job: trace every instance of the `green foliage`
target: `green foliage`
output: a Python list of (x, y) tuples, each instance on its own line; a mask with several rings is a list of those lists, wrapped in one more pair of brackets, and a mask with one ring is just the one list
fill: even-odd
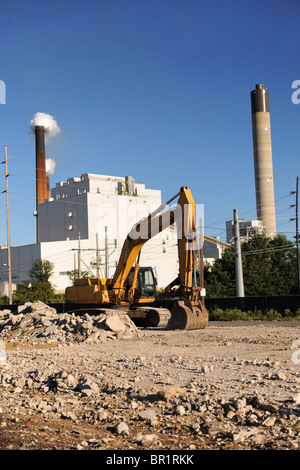
[(53, 273), (54, 266), (51, 262), (47, 260), (37, 259), (37, 260), (33, 262), (31, 269), (28, 272), (29, 279), (33, 281), (47, 282)]
[[(289, 295), (297, 293), (297, 275), (296, 250), (291, 245), (284, 235), (278, 235), (273, 239), (268, 238), (263, 235), (258, 235), (241, 245), (245, 296), (283, 295)], [(221, 259), (217, 260), (211, 268), (206, 267), (205, 272), (207, 295), (209, 297), (233, 297), (236, 295), (235, 278), (235, 261), (234, 246), (226, 249)]]
[(13, 303), (18, 303), (33, 302), (39, 300), (46, 302), (51, 302), (55, 294), (54, 289), (50, 282), (48, 281), (30, 280), (32, 281), (24, 281), (18, 285), (16, 290), (13, 296)]
[(27, 302), (33, 302), (39, 300), (46, 302), (59, 302), (62, 297), (56, 293), (55, 295), (54, 287), (49, 280), (53, 272), (53, 265), (50, 261), (38, 259), (33, 263), (31, 268), (28, 273), (30, 280), (21, 282), (17, 287), (17, 288), (13, 295), (13, 303), (21, 304)]
[(209, 311), (209, 320), (212, 321), (277, 321), (300, 321), (300, 308), (294, 314), (287, 309), (284, 314), (281, 314), (273, 308), (264, 313), (260, 310), (252, 312), (252, 311), (245, 312), (235, 308), (233, 309), (226, 309), (214, 308)]
[(237, 309), (227, 309), (223, 310), (221, 309), (216, 309), (211, 312), (209, 312), (209, 320), (214, 321), (231, 321), (244, 320), (248, 320), (248, 316), (247, 313)]
[(56, 293), (58, 294), (54, 294), (51, 299), (50, 302), (55, 303), (61, 303), (65, 302), (65, 294), (63, 293)]

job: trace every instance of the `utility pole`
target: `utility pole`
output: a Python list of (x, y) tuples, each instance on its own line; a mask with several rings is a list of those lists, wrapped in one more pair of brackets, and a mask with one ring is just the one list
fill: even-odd
[(6, 186), (6, 190), (3, 192), (6, 192), (6, 203), (7, 225), (7, 235), (8, 257), (8, 272), (9, 296), (8, 294), (9, 299), (9, 303), (11, 306), (12, 302), (12, 283), (11, 262), (11, 256), (10, 235), (10, 226), (9, 205), (9, 198), (8, 181), (9, 172), (8, 174), (7, 152), (7, 146), (5, 143), (5, 168)]
[(236, 291), (236, 296), (239, 297), (244, 297), (244, 284), (243, 279), (242, 260), (241, 253), (240, 236), (239, 227), (238, 210), (234, 209), (234, 231), (235, 253), (235, 269)]
[(80, 233), (78, 233), (78, 279), (82, 278), (81, 277), (81, 258), (80, 241)]
[(105, 226), (105, 276), (107, 280), (108, 278), (108, 241), (107, 226)]
[(297, 259), (297, 264), (298, 284), (298, 292), (300, 295), (300, 265), (299, 246), (299, 234), (298, 215), (298, 203), (299, 183), (299, 178), (297, 175), (296, 182), (296, 239)]
[(296, 221), (296, 233), (295, 237), (296, 243), (297, 263), (297, 278), (298, 290), (298, 294), (300, 294), (300, 266), (299, 245), (299, 232), (298, 211), (298, 203), (299, 183), (299, 177), (296, 177), (296, 191), (290, 191), (290, 194), (296, 194), (296, 203), (291, 205), (290, 204), (290, 208), (295, 207), (296, 211), (295, 218), (290, 218), (290, 221)]
[(96, 259), (97, 275), (98, 280), (99, 282), (100, 274), (100, 267), (99, 252), (98, 235), (98, 233), (96, 233)]
[(202, 278), (201, 273), (202, 269), (201, 262), (201, 218), (199, 221), (199, 232), (197, 232), (197, 249), (198, 263), (198, 267), (199, 285), (201, 288), (202, 284)]
[[(204, 272), (203, 253), (203, 231), (202, 218), (200, 218), (200, 223), (199, 221), (200, 227), (200, 238), (199, 243), (200, 241), (199, 254), (199, 284), (201, 288), (202, 293), (203, 293), (204, 285)], [(202, 294), (202, 304), (204, 301), (204, 297)]]

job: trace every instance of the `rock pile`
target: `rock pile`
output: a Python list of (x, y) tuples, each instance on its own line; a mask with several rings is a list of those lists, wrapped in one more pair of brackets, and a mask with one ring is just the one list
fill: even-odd
[(0, 385), (3, 389), (13, 391), (13, 393), (18, 394), (25, 391), (30, 391), (39, 392), (44, 394), (50, 392), (60, 394), (64, 394), (82, 397), (88, 397), (92, 395), (97, 395), (100, 391), (101, 376), (93, 379), (88, 374), (78, 374), (63, 370), (54, 370), (49, 373), (43, 369), (34, 369), (26, 372), (16, 371), (17, 368), (7, 367), (2, 371), (0, 371)]
[(18, 307), (18, 313), (14, 314), (9, 310), (0, 311), (0, 338), (8, 342), (29, 342), (30, 344), (45, 343), (55, 343), (86, 342), (91, 343), (119, 339), (128, 339), (140, 336), (140, 332), (131, 320), (127, 315), (116, 310), (107, 311), (98, 315), (90, 315), (86, 313), (80, 316), (71, 313), (66, 313), (60, 314), (53, 308), (40, 301), (32, 303), (29, 302), (23, 305)]

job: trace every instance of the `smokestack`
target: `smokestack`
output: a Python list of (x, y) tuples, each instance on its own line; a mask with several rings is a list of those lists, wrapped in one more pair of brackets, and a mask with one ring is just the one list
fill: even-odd
[(275, 209), (274, 190), (273, 171), (272, 154), (269, 103), (269, 95), (268, 90), (264, 88), (263, 84), (257, 84), (255, 90), (251, 91), (252, 128), (255, 177), (256, 199), (257, 219), (264, 222), (266, 236), (273, 238), (276, 234), (276, 224)]
[(37, 239), (37, 244), (39, 241), (39, 237), (38, 206), (44, 203), (50, 196), (50, 186), (48, 174), (50, 175), (54, 173), (55, 166), (56, 164), (54, 160), (50, 158), (46, 160), (45, 157), (45, 145), (48, 139), (55, 136), (60, 132), (60, 128), (54, 118), (49, 114), (38, 112), (30, 122), (30, 132), (35, 134), (36, 150), (36, 213)]
[(44, 203), (48, 193), (47, 190), (46, 164), (45, 153), (45, 128), (42, 126), (36, 126), (35, 129), (36, 154), (36, 193), (37, 205)]
[(45, 128), (42, 126), (35, 126), (36, 157), (36, 211), (37, 239), (37, 243), (39, 242), (38, 223), (38, 205), (43, 204), (48, 197), (47, 179), (46, 172), (45, 146)]

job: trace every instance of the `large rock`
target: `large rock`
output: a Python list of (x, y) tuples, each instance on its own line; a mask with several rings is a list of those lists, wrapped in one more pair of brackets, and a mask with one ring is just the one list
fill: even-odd
[(110, 330), (116, 333), (123, 332), (125, 332), (126, 328), (126, 326), (122, 320), (117, 315), (113, 314), (114, 315), (108, 315), (105, 321), (105, 324), (109, 329)]

